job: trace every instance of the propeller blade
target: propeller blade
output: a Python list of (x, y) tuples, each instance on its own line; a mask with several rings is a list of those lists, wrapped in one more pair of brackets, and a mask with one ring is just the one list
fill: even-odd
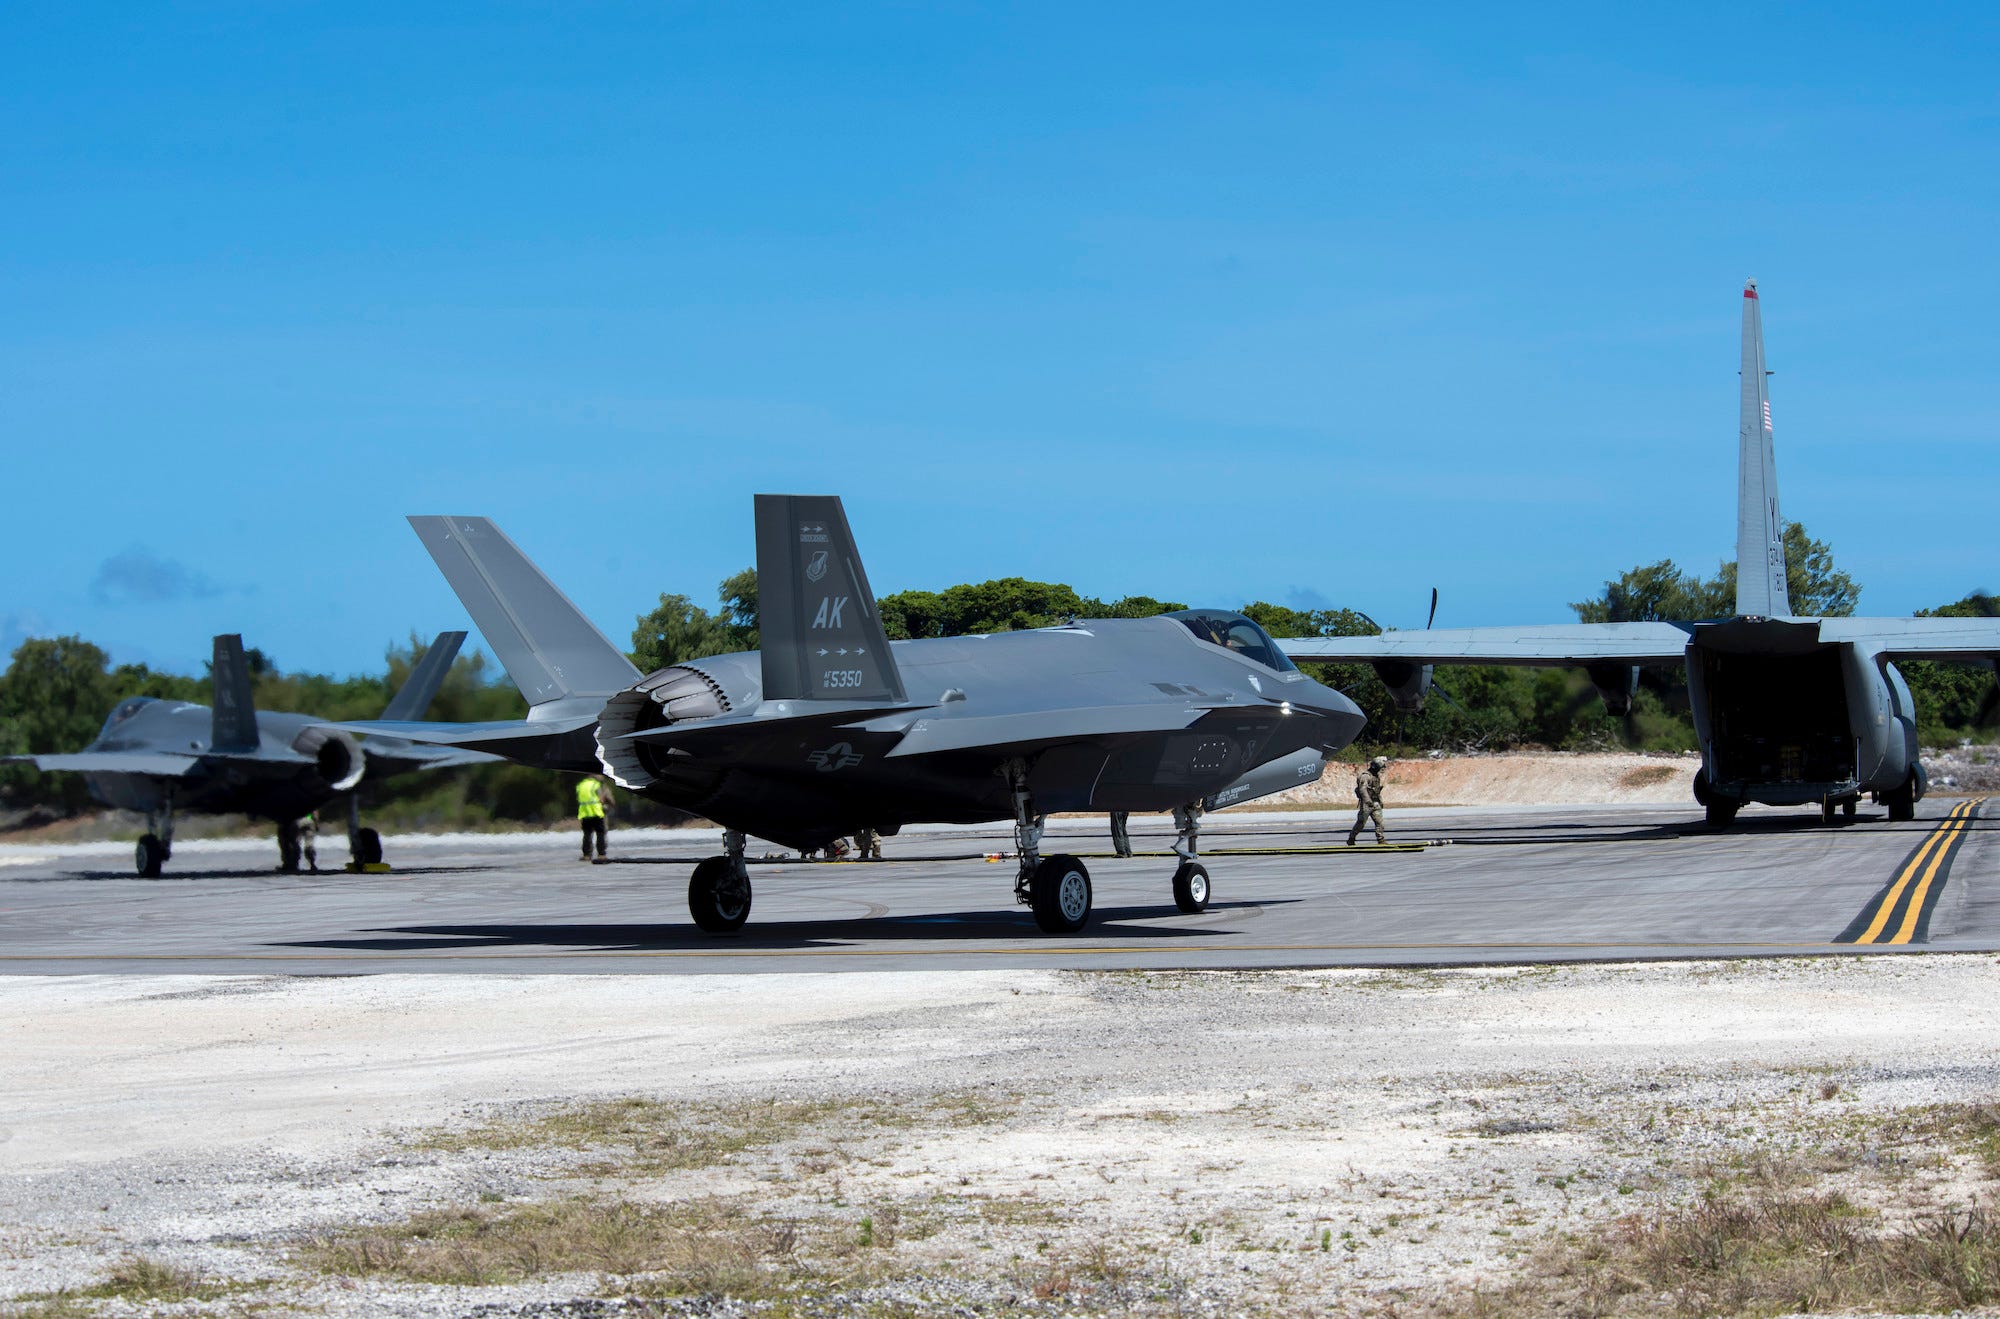
[(1471, 712), (1447, 690), (1433, 678), (1428, 690), (1435, 692), (1456, 708), (1465, 713)]
[(1426, 624), (1426, 631), (1430, 628), (1434, 622), (1437, 611), (1439, 599), (1438, 587), (1433, 586), (1431, 593), (1431, 598), (1429, 614)]

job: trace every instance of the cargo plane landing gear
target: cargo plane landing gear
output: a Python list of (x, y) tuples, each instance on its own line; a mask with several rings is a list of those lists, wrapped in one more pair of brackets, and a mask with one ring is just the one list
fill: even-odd
[(723, 835), (725, 854), (705, 859), (697, 865), (690, 880), (688, 898), (691, 916), (699, 928), (711, 934), (731, 933), (741, 928), (750, 913), (753, 893), (745, 859), (745, 836), (741, 831), (725, 829)]
[(1197, 914), (1207, 909), (1210, 893), (1209, 873), (1196, 859), (1202, 807), (1197, 803), (1175, 808), (1173, 815), (1178, 836), (1172, 850), (1181, 859), (1173, 875), (1172, 886), (1176, 906), (1184, 914)]
[(1093, 898), (1089, 871), (1077, 857), (1060, 854), (1043, 858), (1038, 851), (1046, 818), (1036, 812), (1026, 784), (1026, 766), (1018, 761), (1010, 763), (1005, 772), (1013, 799), (1018, 870), (1014, 889), (1016, 901), (1031, 908), (1039, 928), (1048, 933), (1076, 933), (1088, 923)]

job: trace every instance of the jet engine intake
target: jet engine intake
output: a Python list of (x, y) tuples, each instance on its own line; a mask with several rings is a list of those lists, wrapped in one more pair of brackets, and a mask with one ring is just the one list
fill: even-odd
[(292, 743), (292, 750), (313, 760), (317, 777), (323, 782), (327, 791), (344, 792), (354, 787), (365, 773), (366, 757), (358, 741), (347, 732), (322, 726), (311, 726), (302, 731)]
[(606, 773), (621, 787), (694, 811), (714, 793), (727, 773), (726, 768), (650, 743), (623, 740), (627, 735), (723, 714), (733, 709), (729, 694), (714, 676), (687, 665), (673, 665), (648, 675), (632, 687), (611, 697), (600, 714), (597, 727), (597, 755)]

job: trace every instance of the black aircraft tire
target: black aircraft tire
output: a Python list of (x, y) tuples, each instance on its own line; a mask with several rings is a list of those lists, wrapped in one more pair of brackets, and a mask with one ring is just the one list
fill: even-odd
[(1834, 825), (1836, 821), (1836, 804), (1830, 799), (1822, 802), (1822, 824), (1828, 826)]
[(1705, 769), (1698, 769), (1693, 778), (1692, 790), (1694, 798), (1698, 804), (1706, 806), (1710, 803), (1709, 781)]
[(383, 857), (383, 849), (379, 833), (372, 828), (365, 827), (358, 830), (355, 837), (355, 859), (359, 864), (366, 865), (379, 864)]
[(1705, 807), (1707, 824), (1712, 828), (1720, 830), (1729, 827), (1733, 822), (1740, 808), (1740, 803), (1735, 800), (1711, 795)]
[(1053, 934), (1079, 932), (1088, 923), (1092, 905), (1092, 888), (1087, 868), (1075, 856), (1057, 855), (1044, 858), (1038, 865), (1030, 881), (1031, 904), (1036, 923), (1042, 931)]
[(1851, 823), (1856, 820), (1858, 813), (1858, 799), (1850, 798), (1842, 803), (1842, 818), (1844, 823)]
[(752, 905), (752, 893), (748, 878), (736, 876), (734, 864), (726, 855), (706, 859), (697, 865), (690, 879), (688, 901), (691, 916), (698, 927), (711, 934), (731, 933), (741, 928), (746, 921)]
[(167, 847), (156, 835), (146, 834), (139, 839), (135, 849), (135, 863), (137, 872), (141, 877), (156, 878), (160, 876), (163, 864), (167, 857)]
[(1173, 877), (1173, 893), (1177, 908), (1184, 914), (1198, 914), (1207, 908), (1210, 895), (1210, 884), (1208, 872), (1199, 862), (1183, 861), (1177, 869)]

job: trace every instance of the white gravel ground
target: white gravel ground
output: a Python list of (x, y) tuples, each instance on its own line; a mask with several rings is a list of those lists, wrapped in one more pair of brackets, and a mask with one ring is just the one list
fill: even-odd
[[(1407, 972), (1084, 974), (1015, 971), (717, 977), (11, 978), (0, 988), (0, 1299), (87, 1285), (132, 1252), (238, 1277), (280, 1279), (270, 1296), (334, 1314), (448, 1314), (598, 1293), (586, 1275), (483, 1290), (331, 1282), (298, 1274), (285, 1254), (306, 1233), (340, 1223), (393, 1220), (415, 1208), (554, 1194), (574, 1159), (544, 1150), (434, 1150), (411, 1135), (600, 1096), (642, 1095), (700, 1106), (767, 1098), (886, 1099), (921, 1116), (930, 1096), (983, 1096), (999, 1116), (802, 1132), (787, 1144), (627, 1188), (641, 1196), (741, 1195), (783, 1213), (939, 1212), (949, 1228), (891, 1248), (894, 1267), (1003, 1311), (1037, 1304), (1031, 1278), (1108, 1245), (1182, 1310), (1369, 1310), (1402, 1291), (1504, 1280), (1523, 1249), (1548, 1235), (1688, 1193), (1690, 1170), (1706, 1157), (1799, 1146), (1894, 1108), (2000, 1097), (2000, 958), (1933, 957)], [(1045, 1210), (1026, 1226), (970, 1224), (953, 1207), (978, 1198)], [(1986, 1197), (1986, 1182), (1946, 1160), (1930, 1187), (1940, 1201)]]

